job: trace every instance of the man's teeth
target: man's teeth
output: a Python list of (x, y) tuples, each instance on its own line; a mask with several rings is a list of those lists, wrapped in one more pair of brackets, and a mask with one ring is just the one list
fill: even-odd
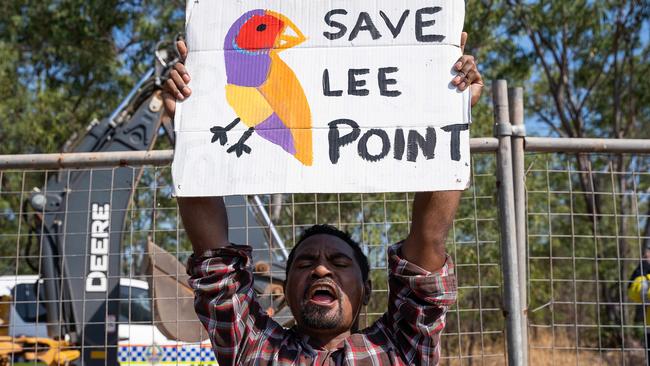
[(313, 297), (319, 292), (323, 293), (332, 297), (335, 297), (331, 289), (332, 288), (330, 288), (326, 286), (316, 286), (318, 287), (313, 288), (311, 292), (311, 297)]

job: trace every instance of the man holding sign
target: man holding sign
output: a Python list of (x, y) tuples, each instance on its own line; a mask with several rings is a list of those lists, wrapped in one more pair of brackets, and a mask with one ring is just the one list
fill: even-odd
[[(233, 192), (227, 187), (208, 190), (183, 178), (185, 173), (174, 175), (180, 213), (194, 250), (187, 267), (196, 298), (196, 311), (209, 333), (220, 365), (262, 364), (301, 365), (436, 365), (440, 356), (440, 334), (444, 328), (446, 310), (456, 301), (456, 281), (453, 264), (445, 249), (445, 240), (459, 203), (461, 191), (451, 189), (467, 183), (465, 179), (432, 187), (442, 191), (416, 193), (414, 201), (412, 223), (408, 238), (388, 249), (390, 277), (388, 311), (368, 329), (358, 330), (358, 315), (371, 296), (368, 261), (357, 243), (346, 234), (330, 226), (318, 225), (307, 230), (290, 253), (286, 268), (285, 296), (296, 322), (296, 327), (287, 330), (270, 318), (257, 302), (252, 286), (251, 247), (229, 243), (226, 211), (223, 199), (214, 195)], [(400, 127), (387, 127), (378, 118), (378, 128), (362, 127), (351, 118), (339, 118), (324, 124), (329, 127), (322, 133), (323, 116), (354, 111), (325, 111), (319, 102), (325, 100), (312, 94), (309, 80), (296, 64), (280, 60), (277, 51), (304, 35), (300, 33), (289, 36), (283, 32), (296, 25), (282, 12), (234, 9), (225, 40), (223, 50), (213, 53), (225, 61), (225, 76), (220, 83), (226, 104), (237, 115), (230, 123), (210, 126), (208, 134), (198, 123), (187, 129), (188, 115), (201, 119), (185, 103), (182, 117), (176, 116), (184, 125), (176, 130), (187, 133), (185, 150), (175, 156), (175, 164), (181, 159), (192, 166), (205, 151), (188, 143), (205, 144), (206, 137), (212, 149), (226, 145), (231, 131), (242, 122), (245, 126), (239, 139), (222, 153), (220, 184), (228, 180), (228, 174), (244, 174), (225, 163), (235, 164), (242, 157), (252, 156), (258, 147), (271, 154), (288, 153), (295, 156), (284, 167), (306, 177), (319, 177), (318, 173), (301, 169), (324, 169), (331, 173), (337, 156), (350, 169), (356, 163), (343, 157), (340, 147), (357, 142), (360, 161), (380, 163), (387, 145), (394, 151), (392, 159), (400, 163), (434, 160), (432, 150), (456, 163), (467, 149), (460, 146), (466, 123), (419, 125)], [(360, 12), (348, 27), (340, 16), (352, 13), (341, 8), (327, 10), (323, 19), (326, 30), (320, 33), (331, 42), (343, 38), (352, 43), (364, 35), (373, 40), (388, 36), (396, 39), (400, 32), (411, 29), (417, 42), (440, 44), (449, 36), (428, 27), (436, 23), (431, 16), (441, 12), (442, 7), (426, 7), (410, 10), (377, 11), (390, 31), (386, 35), (376, 26), (368, 12)], [(471, 86), (471, 104), (475, 104), (481, 93), (482, 79), (471, 56), (461, 56), (450, 69), (452, 74), (444, 85), (449, 85), (450, 100), (461, 110), (441, 115), (447, 117), (465, 113), (463, 103)], [(189, 71), (179, 63), (166, 87), (165, 108), (172, 116), (176, 111), (176, 99), (190, 101), (211, 94), (199, 84), (199, 92), (190, 98)], [(418, 97), (411, 93), (422, 88), (411, 82), (397, 89), (397, 81), (390, 76), (392, 67), (377, 72), (377, 98)], [(313, 160), (296, 157), (306, 130), (293, 120), (306, 118), (306, 110), (295, 112), (296, 104), (306, 102), (313, 127)], [(343, 98), (344, 91), (335, 88), (330, 67), (320, 77), (322, 98)], [(345, 93), (358, 97), (370, 92), (356, 77), (367, 73), (353, 67)], [(435, 148), (436, 134), (450, 126), (444, 153)], [(191, 69), (191, 52), (187, 64), (196, 85), (202, 76), (200, 56)], [(297, 75), (294, 81), (271, 86), (275, 72), (281, 72), (281, 81)], [(289, 95), (288, 107), (274, 99), (273, 93)], [(269, 146), (248, 142), (256, 131)], [(419, 169), (420, 180), (427, 180), (433, 171)], [(344, 190), (360, 191), (350, 183), (339, 181)], [(468, 35), (463, 33), (457, 48), (461, 54)], [(181, 41), (178, 46), (183, 60), (187, 54), (187, 47)], [(252, 186), (241, 186), (236, 193), (248, 193)], [(266, 71), (258, 75), (251, 70), (261, 65)], [(245, 64), (249, 65), (248, 71), (233, 71)], [(414, 18), (411, 28), (405, 25), (412, 13)], [(333, 6), (336, 1), (313, 1)], [(198, 10), (188, 8), (188, 19)], [(200, 39), (189, 45), (205, 46)], [(384, 189), (369, 183), (370, 190)], [(263, 32), (273, 30), (270, 35), (246, 32)], [(425, 160), (418, 160), (418, 152), (422, 152)], [(385, 142), (390, 131), (394, 139)], [(400, 148), (407, 157), (396, 154)], [(362, 173), (348, 170), (347, 175)], [(432, 1), (415, 1), (426, 5)], [(393, 111), (389, 105), (382, 111)]]

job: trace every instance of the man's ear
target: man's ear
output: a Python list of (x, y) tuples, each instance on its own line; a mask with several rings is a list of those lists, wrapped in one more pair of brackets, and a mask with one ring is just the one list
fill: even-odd
[(286, 288), (287, 282), (286, 278), (284, 282), (283, 280), (282, 287), (284, 299), (287, 305), (290, 307), (289, 301), (289, 297), (287, 295)]
[(372, 284), (370, 279), (368, 279), (364, 284), (364, 293), (363, 302), (362, 300), (363, 305), (368, 305), (368, 303), (369, 303), (372, 291)]

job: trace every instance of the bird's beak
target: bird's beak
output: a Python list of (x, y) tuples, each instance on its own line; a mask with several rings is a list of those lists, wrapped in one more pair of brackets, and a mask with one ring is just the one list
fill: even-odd
[(296, 46), (305, 41), (307, 39), (304, 35), (292, 21), (285, 16), (281, 14), (270, 11), (266, 11), (271, 15), (278, 18), (285, 24), (285, 28), (283, 29), (274, 46), (274, 49), (280, 50), (288, 49)]

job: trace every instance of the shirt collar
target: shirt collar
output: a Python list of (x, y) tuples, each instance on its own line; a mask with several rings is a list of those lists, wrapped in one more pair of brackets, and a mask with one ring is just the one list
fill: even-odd
[(341, 340), (334, 350), (328, 350), (324, 348), (320, 347), (315, 348), (310, 342), (311, 338), (307, 335), (299, 332), (296, 325), (295, 325), (290, 328), (291, 333), (292, 331), (298, 340), (299, 339), (303, 348), (310, 353), (311, 353), (314, 358), (318, 352), (331, 352), (329, 353), (335, 352), (339, 350), (344, 349), (347, 338)]

